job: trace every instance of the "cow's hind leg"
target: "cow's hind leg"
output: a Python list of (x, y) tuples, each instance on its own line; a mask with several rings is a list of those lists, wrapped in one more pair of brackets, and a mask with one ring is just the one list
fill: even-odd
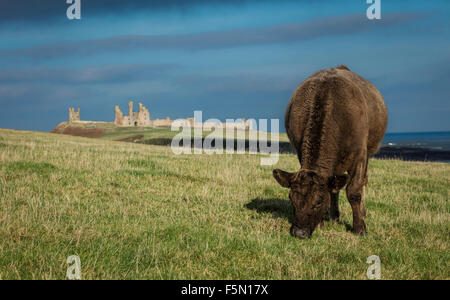
[(364, 200), (365, 186), (367, 182), (367, 165), (368, 161), (367, 156), (363, 155), (365, 156), (357, 159), (349, 172), (350, 176), (350, 182), (347, 186), (346, 191), (348, 200), (352, 208), (353, 216), (353, 232), (356, 234), (362, 235), (366, 234), (366, 226), (364, 220), (366, 213), (365, 209)]

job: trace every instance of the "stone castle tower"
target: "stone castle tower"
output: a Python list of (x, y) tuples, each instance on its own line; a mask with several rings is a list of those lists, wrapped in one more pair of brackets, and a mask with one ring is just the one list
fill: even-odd
[[(165, 119), (158, 119), (150, 120), (150, 111), (141, 103), (139, 102), (138, 111), (134, 111), (133, 101), (129, 101), (128, 106), (129, 112), (127, 116), (125, 116), (118, 105), (115, 106), (115, 117), (114, 124), (119, 127), (159, 127), (170, 128), (174, 121), (168, 117)], [(252, 122), (247, 122), (244, 118), (240, 122), (237, 119), (236, 122), (228, 123), (221, 123), (222, 127), (226, 129), (249, 130), (253, 130), (252, 126)], [(84, 123), (111, 123), (109, 122), (87, 121), (81, 121), (80, 116), (80, 107), (76, 111), (74, 107), (69, 107), (69, 123), (79, 122)], [(186, 121), (190, 123), (191, 128), (205, 127), (206, 126), (212, 128), (218, 124), (215, 122), (195, 122), (194, 118), (187, 118)]]
[(150, 117), (150, 113), (148, 109), (139, 102), (139, 111), (135, 112), (133, 110), (133, 100), (128, 103), (129, 108), (129, 112), (128, 116), (124, 116), (118, 105), (115, 106), (115, 119), (114, 124), (117, 126), (150, 126), (151, 124)]
[(75, 122), (80, 121), (80, 109), (79, 107), (77, 111), (75, 111), (75, 108), (71, 107), (69, 107), (69, 123), (71, 123)]

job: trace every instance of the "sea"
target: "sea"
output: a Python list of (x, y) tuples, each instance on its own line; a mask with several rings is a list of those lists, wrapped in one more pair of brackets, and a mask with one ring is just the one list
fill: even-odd
[(450, 150), (450, 130), (445, 132), (422, 132), (400, 133), (387, 133), (382, 143), (382, 146), (407, 147), (416, 148), (421, 148), (435, 150)]

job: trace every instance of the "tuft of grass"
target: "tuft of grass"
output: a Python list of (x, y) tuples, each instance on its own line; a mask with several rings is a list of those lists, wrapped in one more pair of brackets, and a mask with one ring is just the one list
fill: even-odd
[[(394, 160), (370, 160), (369, 181), (366, 199), (368, 235), (363, 238), (351, 234), (352, 212), (343, 192), (339, 197), (343, 224), (327, 222), (307, 240), (294, 239), (288, 233), (293, 214), (287, 191), (276, 184), (271, 175), (273, 167), (294, 171), (300, 167), (295, 155), (281, 155), (277, 166), (260, 166), (260, 155), (174, 155), (169, 147), (113, 142), (119, 134), (130, 134), (125, 130), (120, 130), (101, 140), (33, 132), (0, 130), (0, 279), (65, 279), (67, 267), (66, 260), (71, 254), (81, 257), (82, 279), (365, 279), (368, 256), (377, 255), (381, 258), (382, 279), (449, 279), (450, 204), (448, 200), (450, 165), (442, 163), (405, 162)], [(159, 138), (171, 138), (161, 129)]]

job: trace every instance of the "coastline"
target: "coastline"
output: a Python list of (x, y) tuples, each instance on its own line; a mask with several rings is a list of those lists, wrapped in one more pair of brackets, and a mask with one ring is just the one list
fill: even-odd
[[(400, 146), (382, 145), (377, 153), (371, 157), (381, 159), (397, 159), (405, 161), (437, 162), (450, 163), (450, 150), (445, 150), (433, 149), (420, 147)], [(136, 142), (151, 145), (170, 146), (171, 139), (161, 138), (154, 138), (141, 141)], [(295, 154), (294, 148), (292, 146), (289, 142), (283, 142), (279, 141), (279, 152), (282, 154)], [(250, 147), (250, 143), (249, 140), (245, 140), (245, 150), (248, 151)], [(123, 139), (122, 142), (135, 142), (133, 138), (129, 139)], [(237, 141), (235, 138), (234, 143), (234, 150), (237, 150)], [(195, 145), (195, 139), (191, 139), (191, 145)], [(259, 144), (256, 152), (260, 152)], [(203, 138), (200, 144), (203, 144), (204, 140)], [(271, 144), (269, 140), (268, 144), (269, 148)], [(224, 149), (227, 147), (224, 141)], [(215, 142), (211, 144), (214, 146)]]
[[(376, 154), (371, 157), (381, 159), (399, 159), (405, 161), (437, 162), (443, 162), (450, 163), (450, 151), (446, 150), (441, 150), (426, 148), (418, 147), (402, 146), (398, 146), (382, 145), (379, 150)], [(292, 146), (288, 143), (284, 142), (280, 142), (280, 153), (294, 153)]]
[(440, 150), (425, 148), (414, 147), (396, 146), (382, 146), (378, 152), (372, 157), (383, 159), (400, 159), (406, 161), (443, 162), (450, 163), (450, 151), (446, 150)]
[[(433, 133), (421, 133), (387, 134), (378, 152), (371, 157), (379, 159), (397, 159), (405, 161), (438, 162), (450, 163), (450, 149), (447, 147), (450, 142), (450, 132), (437, 132)], [(54, 133), (95, 138), (100, 138), (104, 135), (105, 129), (101, 128), (86, 128), (66, 126), (62, 123), (50, 132)], [(117, 139), (117, 141), (162, 146), (170, 146), (172, 139), (164, 137), (147, 139), (142, 135), (131, 135), (125, 138)], [(283, 154), (296, 154), (290, 142), (284, 141), (279, 141), (279, 152)], [(245, 150), (248, 151), (250, 147), (250, 141), (245, 139)], [(234, 150), (237, 150), (238, 139), (234, 139)], [(191, 145), (197, 144), (192, 137)], [(271, 143), (270, 139), (267, 143), (270, 148)], [(227, 148), (224, 140), (223, 149)], [(260, 152), (259, 145), (256, 152)], [(436, 148), (443, 145), (443, 149)], [(200, 143), (203, 145), (204, 137)], [(211, 143), (214, 145), (215, 141)]]
[[(371, 157), (381, 159), (399, 159), (405, 161), (437, 162), (450, 163), (450, 150), (443, 150), (420, 147), (400, 146), (382, 145), (379, 150), (376, 154)], [(286, 142), (280, 142), (280, 153), (295, 153), (290, 143)]]

